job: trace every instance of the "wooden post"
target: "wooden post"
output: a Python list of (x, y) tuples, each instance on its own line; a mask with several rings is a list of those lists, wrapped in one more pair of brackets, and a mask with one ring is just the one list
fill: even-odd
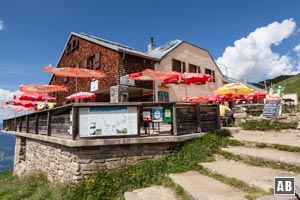
[(35, 134), (39, 134), (39, 116), (36, 112), (35, 117)]
[(22, 125), (23, 117), (20, 117), (19, 126), (19, 132), (22, 132)]
[(137, 126), (138, 130), (138, 136), (140, 136), (141, 122), (141, 109), (142, 111), (141, 106), (140, 104), (138, 107), (137, 105), (137, 118), (138, 122), (137, 120), (138, 128)]
[(214, 105), (216, 109), (216, 116), (217, 114), (216, 118), (217, 122), (216, 121), (217, 125), (216, 127), (219, 129), (221, 129), (220, 117), (220, 113), (219, 104), (214, 104)]
[(203, 132), (201, 130), (201, 123), (200, 108), (200, 103), (197, 103), (196, 105), (196, 109), (197, 123), (197, 130), (195, 131), (199, 132)]
[(177, 135), (178, 134), (177, 131), (177, 124), (176, 109), (176, 103), (173, 103), (172, 108), (172, 115), (173, 115), (172, 119), (173, 117), (172, 122), (172, 133), (173, 135)]
[(79, 121), (78, 117), (79, 119), (78, 107), (73, 106), (72, 109), (72, 139), (75, 140), (78, 135), (79, 129)]
[(13, 127), (14, 131), (17, 131), (17, 118), (15, 118), (14, 121), (14, 129)]
[(26, 131), (24, 132), (29, 133), (29, 117), (30, 116), (26, 115), (26, 123), (25, 121), (26, 125), (26, 130), (25, 128)]
[(47, 113), (47, 136), (51, 136), (51, 130), (52, 116), (52, 111), (49, 110)]

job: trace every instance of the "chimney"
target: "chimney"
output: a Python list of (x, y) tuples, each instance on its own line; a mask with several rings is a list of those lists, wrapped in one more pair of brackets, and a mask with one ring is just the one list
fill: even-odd
[(149, 52), (155, 49), (155, 46), (153, 36), (152, 38), (151, 36), (150, 41), (148, 45), (148, 52)]

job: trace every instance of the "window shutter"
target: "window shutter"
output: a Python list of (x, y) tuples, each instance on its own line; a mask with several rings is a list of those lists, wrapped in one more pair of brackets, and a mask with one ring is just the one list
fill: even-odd
[(83, 68), (87, 68), (88, 67), (87, 64), (87, 60), (86, 58), (83, 62)]
[(94, 69), (99, 69), (100, 67), (100, 52), (97, 52), (95, 55), (94, 64), (93, 68), (94, 66)]

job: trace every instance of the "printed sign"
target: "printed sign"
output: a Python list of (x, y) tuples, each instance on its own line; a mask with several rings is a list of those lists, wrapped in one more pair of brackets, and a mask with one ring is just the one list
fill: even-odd
[(266, 117), (275, 117), (279, 115), (281, 111), (281, 101), (271, 100), (268, 101), (267, 100), (264, 106), (263, 113), (262, 115)]
[(155, 122), (162, 122), (163, 120), (163, 109), (161, 108), (152, 108), (152, 121)]
[(151, 116), (151, 111), (143, 111), (143, 121), (147, 122), (151, 122), (152, 121)]
[(79, 108), (79, 133), (80, 137), (110, 136), (131, 135), (137, 135), (137, 108), (135, 107), (92, 107), (88, 108)]
[(93, 92), (98, 90), (98, 80), (95, 80), (91, 82), (91, 84), (90, 91)]
[(121, 76), (120, 79), (120, 84), (122, 85), (135, 86), (135, 81), (131, 79), (127, 79), (129, 78), (126, 76)]

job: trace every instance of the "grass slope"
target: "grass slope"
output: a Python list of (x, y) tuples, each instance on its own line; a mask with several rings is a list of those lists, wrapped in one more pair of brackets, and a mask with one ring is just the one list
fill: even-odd
[(292, 77), (279, 82), (275, 84), (277, 86), (282, 85), (280, 86), (284, 86), (286, 87), (284, 91), (285, 94), (292, 93), (297, 93), (298, 95), (298, 101), (300, 97), (300, 86), (299, 88), (300, 82), (300, 75), (296, 75)]
[(223, 136), (231, 135), (225, 131), (220, 131), (216, 134), (209, 134), (202, 137), (186, 143), (176, 155), (163, 157), (155, 160), (151, 160), (135, 165), (128, 166), (118, 171), (100, 172), (85, 179), (75, 187), (70, 187), (66, 185), (58, 185), (49, 183), (45, 177), (40, 175), (21, 178), (13, 177), (11, 172), (7, 171), (0, 175), (0, 199), (56, 199), (90, 200), (99, 199), (123, 199), (124, 192), (152, 185), (163, 185), (174, 189), (181, 199), (188, 199), (181, 188), (179, 188), (169, 180), (168, 174), (187, 171), (192, 169), (196, 170), (199, 168), (198, 163), (201, 162), (214, 161), (213, 155), (221, 151), (221, 146), (227, 146), (231, 141), (227, 138)]

